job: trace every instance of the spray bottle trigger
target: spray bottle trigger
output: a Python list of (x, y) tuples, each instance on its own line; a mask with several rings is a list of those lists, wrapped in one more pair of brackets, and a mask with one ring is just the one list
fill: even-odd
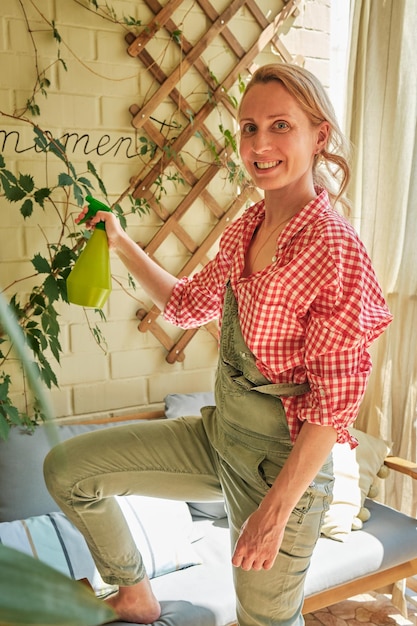
[[(111, 208), (89, 195), (86, 196), (86, 201), (88, 204), (88, 210), (83, 219), (78, 224), (83, 224), (95, 216), (98, 211), (104, 211), (111, 212)], [(99, 222), (95, 227), (100, 229), (105, 230), (104, 222)]]

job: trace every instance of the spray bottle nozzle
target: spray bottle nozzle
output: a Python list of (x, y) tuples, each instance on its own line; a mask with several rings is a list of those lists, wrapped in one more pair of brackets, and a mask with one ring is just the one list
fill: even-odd
[[(104, 211), (111, 212), (111, 208), (89, 195), (86, 196), (86, 201), (89, 207), (87, 212), (83, 219), (78, 223), (81, 224), (86, 223), (90, 219), (95, 216), (98, 211)], [(105, 226), (104, 222), (100, 222), (95, 227), (105, 231)]]

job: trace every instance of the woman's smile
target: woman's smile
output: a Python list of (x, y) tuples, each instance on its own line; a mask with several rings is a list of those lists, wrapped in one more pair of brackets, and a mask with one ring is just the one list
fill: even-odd
[(271, 169), (281, 164), (283, 162), (281, 161), (275, 161), (261, 162), (257, 161), (259, 162), (255, 162), (255, 166), (258, 169), (262, 170), (266, 170)]

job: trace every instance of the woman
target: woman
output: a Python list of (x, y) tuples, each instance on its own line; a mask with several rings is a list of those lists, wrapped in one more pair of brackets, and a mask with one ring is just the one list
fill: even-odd
[[(218, 254), (194, 278), (177, 279), (154, 263), (122, 230), (113, 214), (100, 211), (90, 222), (91, 227), (103, 219), (110, 244), (170, 322), (183, 327), (199, 326), (215, 318), (220, 318), (220, 354), (215, 388), (216, 406), (202, 409), (202, 416), (122, 427), (114, 435), (105, 430), (78, 438), (53, 449), (45, 463), (45, 476), (50, 490), (66, 514), (84, 534), (104, 581), (119, 585), (119, 592), (108, 600), (123, 621), (152, 623), (160, 614), (160, 606), (152, 591), (141, 562), (112, 495), (131, 493), (191, 500), (225, 500), (231, 531), (238, 622), (240, 626), (293, 626), (302, 624), (303, 584), (332, 487), (331, 449), (337, 441), (357, 445), (346, 430), (356, 417), (371, 368), (368, 346), (386, 327), (391, 319), (365, 249), (350, 224), (331, 206), (342, 200), (350, 170), (343, 152), (344, 141), (326, 94), (315, 77), (300, 67), (282, 64), (258, 68), (247, 87), (239, 111), (241, 159), (257, 187), (264, 190), (264, 200), (249, 208), (222, 236)], [(121, 528), (117, 535), (108, 529)]]

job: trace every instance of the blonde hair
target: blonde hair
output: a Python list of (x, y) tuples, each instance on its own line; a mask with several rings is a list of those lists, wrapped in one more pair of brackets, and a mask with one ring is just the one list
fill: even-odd
[(345, 210), (349, 211), (350, 206), (345, 194), (351, 175), (349, 162), (350, 154), (350, 148), (349, 143), (341, 130), (335, 114), (333, 106), (327, 94), (319, 80), (309, 71), (299, 66), (285, 63), (278, 63), (262, 66), (256, 70), (246, 88), (241, 101), (241, 106), (247, 92), (255, 85), (261, 83), (265, 84), (272, 81), (281, 82), (286, 89), (296, 100), (313, 125), (317, 125), (324, 121), (328, 122), (330, 126), (329, 138), (327, 144), (320, 154), (316, 156), (313, 166), (313, 176), (314, 184), (327, 189), (333, 206), (339, 202)]

